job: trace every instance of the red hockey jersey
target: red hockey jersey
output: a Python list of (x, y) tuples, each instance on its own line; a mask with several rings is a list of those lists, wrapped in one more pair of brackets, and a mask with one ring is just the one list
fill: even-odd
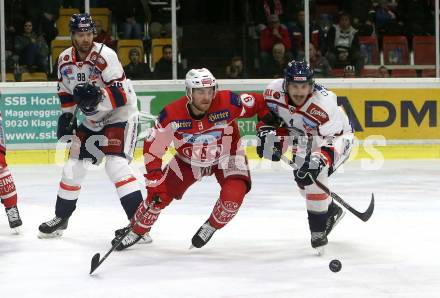
[(177, 156), (184, 161), (192, 165), (204, 167), (218, 164), (222, 159), (236, 154), (240, 149), (240, 134), (236, 119), (252, 117), (257, 114), (263, 118), (269, 111), (261, 94), (237, 94), (227, 90), (222, 90), (217, 93), (209, 109), (200, 120), (192, 118), (189, 110), (187, 97), (185, 96), (168, 105), (162, 110), (150, 135), (145, 138), (144, 145), (144, 155), (147, 171), (160, 168), (162, 164), (162, 158), (169, 144), (173, 141)]

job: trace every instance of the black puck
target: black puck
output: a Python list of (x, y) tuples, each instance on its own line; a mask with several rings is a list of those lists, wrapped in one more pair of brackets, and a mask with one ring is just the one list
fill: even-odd
[(342, 267), (342, 265), (340, 261), (336, 259), (332, 260), (329, 264), (329, 268), (332, 272), (336, 272), (335, 273), (340, 271)]

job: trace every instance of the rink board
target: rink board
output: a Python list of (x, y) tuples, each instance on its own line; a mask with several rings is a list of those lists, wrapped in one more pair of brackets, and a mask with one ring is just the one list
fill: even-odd
[[(417, 158), (440, 158), (440, 131), (439, 127), (440, 93), (440, 81), (436, 79), (399, 79), (382, 80), (378, 79), (322, 79), (318, 81), (338, 95), (338, 103), (347, 113), (356, 132), (356, 138), (361, 142), (372, 140), (381, 140), (380, 147), (376, 144), (373, 151), (377, 150), (384, 159)], [(34, 82), (32, 83), (0, 83), (1, 100), (0, 107), (3, 117), (4, 135), (8, 150), (8, 162), (16, 164), (39, 163), (53, 163), (55, 158), (57, 119), (60, 113), (59, 100), (56, 94), (56, 83), (52, 82), (43, 83)], [(163, 106), (184, 95), (184, 81), (134, 81), (133, 84), (138, 96), (140, 110), (151, 115), (157, 115)], [(238, 92), (262, 92), (270, 80), (219, 80), (220, 89), (228, 89)], [(242, 136), (255, 137), (256, 118), (239, 120), (239, 127)], [(353, 158), (372, 158), (371, 151), (362, 144), (356, 147)], [(250, 159), (255, 158), (255, 147), (249, 146), (248, 152)], [(147, 129), (152, 123), (151, 122), (140, 124), (140, 131)], [(141, 147), (140, 141), (137, 147)]]

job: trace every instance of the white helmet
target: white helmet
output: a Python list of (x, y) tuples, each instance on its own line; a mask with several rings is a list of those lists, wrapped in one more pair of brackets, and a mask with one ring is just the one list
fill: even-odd
[(213, 87), (214, 89), (214, 97), (216, 93), (218, 86), (215, 78), (209, 70), (205, 68), (199, 69), (192, 69), (187, 72), (185, 82), (186, 90), (186, 94), (188, 99), (191, 104), (192, 102), (192, 89), (196, 88), (200, 88)]

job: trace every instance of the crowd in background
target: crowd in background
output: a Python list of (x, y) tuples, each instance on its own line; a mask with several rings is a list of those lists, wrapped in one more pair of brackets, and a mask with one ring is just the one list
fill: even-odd
[[(383, 36), (394, 35), (402, 35), (407, 37), (410, 44), (414, 35), (435, 35), (434, 0), (343, 0), (339, 1), (323, 0), (311, 0), (310, 5), (310, 64), (314, 69), (317, 77), (331, 77), (336, 69), (341, 69), (345, 77), (360, 77), (365, 64), (369, 62), (361, 48), (359, 40), (359, 36), (372, 36), (376, 38), (381, 49)], [(246, 43), (256, 42), (257, 53), (253, 56), (250, 50), (235, 51), (222, 66), (219, 77), (234, 79), (259, 78), (273, 78), (280, 77), (287, 62), (293, 59), (304, 59), (304, 19), (303, 0), (256, 0), (246, 1), (246, 9), (240, 10), (247, 15), (242, 17)], [(108, 7), (111, 11), (111, 24), (109, 32), (104, 31), (100, 21), (96, 21), (97, 33), (94, 41), (102, 42), (116, 50), (118, 39), (139, 39), (143, 41), (146, 55), (133, 48), (129, 53), (129, 63), (124, 68), (128, 77), (134, 79), (172, 79), (172, 52), (171, 45), (165, 45), (162, 49), (162, 57), (153, 66), (148, 58), (152, 39), (171, 37), (169, 0), (127, 0), (123, 1), (111, 0), (90, 0), (90, 7)], [(6, 32), (6, 68), (8, 73), (14, 73), (17, 80), (22, 72), (44, 72), (54, 79), (53, 66), (49, 63), (51, 41), (57, 38), (58, 32), (56, 25), (60, 8), (77, 8), (84, 12), (84, 0), (5, 0)], [(179, 50), (178, 77), (182, 79), (186, 66), (193, 66), (190, 58), (186, 61), (185, 52), (182, 48), (183, 30), (185, 24), (196, 22), (183, 13), (178, 22), (178, 44)], [(377, 65), (379, 76), (390, 76), (389, 72), (385, 66)], [(177, 5), (196, 7), (201, 1), (189, 0)], [(237, 4), (231, 2), (229, 7), (235, 8)], [(219, 45), (219, 54), (225, 45)]]

